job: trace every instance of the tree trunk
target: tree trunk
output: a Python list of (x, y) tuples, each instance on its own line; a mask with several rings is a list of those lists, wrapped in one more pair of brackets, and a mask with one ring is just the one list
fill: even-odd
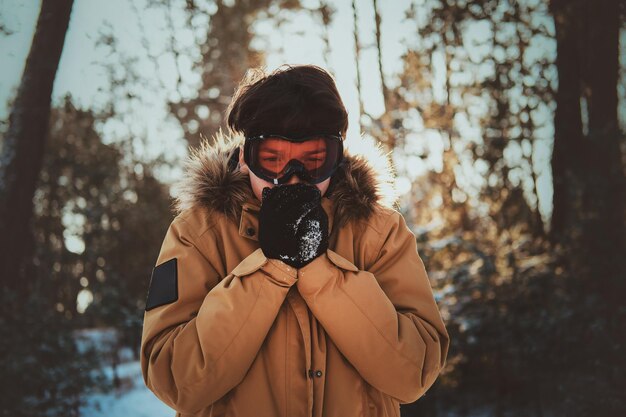
[[(577, 11), (575, 7), (575, 2), (552, 0), (551, 9), (554, 18), (557, 44), (557, 52), (556, 63), (558, 75), (558, 89), (556, 95), (556, 107), (554, 125), (555, 133), (551, 163), (553, 180), (553, 208), (550, 232), (552, 243), (564, 242), (567, 229), (577, 223), (575, 202), (577, 198), (575, 194), (580, 190), (578, 169), (583, 155), (581, 107), (580, 106), (581, 82), (578, 40), (577, 35), (579, 31)], [(568, 230), (571, 235), (573, 230)]]
[(626, 188), (620, 146), (621, 135), (618, 119), (618, 93), (617, 89), (619, 69), (619, 30), (620, 26), (618, 0), (604, 0), (596, 3), (584, 2), (583, 19), (583, 33), (585, 33), (583, 71), (584, 88), (583, 92), (587, 102), (588, 114), (588, 132), (585, 138), (588, 152), (585, 153), (584, 175), (585, 185), (582, 203), (584, 245), (590, 255), (590, 267), (596, 281), (603, 289), (611, 291), (606, 279), (616, 278), (618, 262), (623, 262), (625, 250), (624, 241), (626, 232), (625, 225), (624, 199)]
[(381, 17), (378, 6), (377, 0), (373, 0), (373, 5), (375, 16), (375, 32), (377, 52), (378, 66), (379, 74), (380, 72), (381, 87), (384, 100), (384, 112), (387, 112), (389, 104), (389, 91), (385, 79), (383, 68), (382, 46), (381, 37)]
[(29, 289), (29, 278), (23, 274), (28, 238), (30, 231), (29, 225), (33, 211), (33, 198), (42, 163), (49, 123), (52, 90), (69, 22), (73, 0), (42, 0), (38, 22), (17, 94), (9, 118), (9, 127), (3, 141), (0, 153), (0, 276), (2, 280), (3, 290), (14, 290), (20, 293)]
[(355, 45), (355, 59), (357, 91), (358, 100), (359, 104), (359, 113), (358, 117), (359, 129), (359, 135), (362, 131), (362, 118), (364, 114), (364, 107), (362, 95), (362, 90), (360, 72), (361, 74), (360, 65), (360, 45), (358, 27), (358, 17), (357, 13), (356, 0), (352, 0), (353, 22), (353, 33)]
[[(604, 0), (596, 2), (552, 0), (551, 5), (557, 36), (557, 65), (559, 81), (555, 119), (555, 138), (552, 160), (554, 187), (554, 209), (552, 219), (551, 236), (553, 243), (564, 243), (567, 248), (571, 245), (581, 251), (574, 259), (580, 260), (579, 272), (585, 276), (592, 273), (594, 286), (610, 290), (607, 279), (617, 276), (623, 263), (625, 228), (624, 198), (625, 181), (619, 143), (621, 139), (617, 116), (618, 48), (619, 20), (618, 0)], [(581, 113), (581, 99), (587, 103), (585, 118)]]

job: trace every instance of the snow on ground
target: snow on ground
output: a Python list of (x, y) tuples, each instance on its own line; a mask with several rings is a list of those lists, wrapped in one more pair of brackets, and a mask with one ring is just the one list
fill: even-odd
[[(92, 328), (75, 331), (75, 340), (80, 351), (91, 348), (95, 349), (103, 360), (101, 370), (107, 380), (112, 383), (116, 376), (119, 388), (107, 392), (93, 393), (89, 394), (84, 398), (85, 404), (80, 410), (81, 417), (174, 417), (176, 412), (164, 404), (146, 387), (142, 376), (140, 364), (130, 348), (120, 344), (118, 330), (114, 328)], [(113, 363), (117, 364), (114, 370)]]
[[(175, 416), (176, 412), (163, 403), (145, 386), (142, 375), (139, 361), (134, 361), (125, 363), (117, 367), (117, 371), (119, 378), (130, 386), (118, 391), (105, 394), (92, 394), (86, 400), (87, 404), (81, 408), (80, 413), (81, 417), (171, 417)], [(113, 374), (112, 370), (109, 366), (104, 373), (109, 377)]]

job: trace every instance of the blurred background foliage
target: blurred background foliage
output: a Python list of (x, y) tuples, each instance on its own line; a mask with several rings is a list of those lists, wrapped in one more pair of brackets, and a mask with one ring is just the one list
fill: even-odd
[[(354, 40), (353, 61), (358, 98), (356, 135), (380, 142), (392, 155), (399, 177), (410, 180), (400, 206), (414, 232), (452, 341), (447, 368), (424, 398), (402, 408), (402, 416), (617, 416), (626, 413), (626, 374), (625, 237), (624, 42), (626, 5), (622, 1), (542, 0), (425, 0), (406, 3), (402, 20), (414, 30), (407, 34), (398, 72), (389, 78), (380, 23), (390, 2), (347, 1), (356, 20), (341, 29)], [(138, 356), (144, 305), (151, 270), (173, 213), (168, 183), (158, 174), (179, 167), (182, 158), (168, 158), (167, 149), (177, 140), (192, 148), (224, 127), (223, 115), (235, 88), (248, 68), (268, 63), (254, 27), (264, 21), (282, 36), (290, 36), (285, 26), (297, 16), (308, 16), (316, 27), (302, 26), (303, 37), (321, 35), (320, 47), (327, 67), (333, 44), (330, 28), (339, 10), (332, 2), (287, 0), (203, 0), (130, 2), (138, 14), (159, 10), (165, 16), (168, 54), (193, 58), (194, 84), (177, 72), (175, 91), (163, 104), (169, 117), (178, 123), (182, 133), (148, 159), (144, 151), (155, 146), (144, 132), (118, 135), (115, 141), (103, 141), (103, 126), (112, 121), (125, 123), (150, 89), (171, 89), (160, 77), (155, 86), (137, 69), (137, 57), (122, 53), (114, 29), (105, 26), (94, 43), (115, 58), (100, 63), (110, 86), (103, 109), (80, 108), (69, 94), (50, 104), (50, 91), (59, 61), (37, 45), (37, 33), (62, 45), (72, 0), (65, 0), (67, 10), (58, 7), (48, 22), (40, 19), (20, 85), (8, 104), (11, 114), (1, 125), (0, 191), (2, 248), (1, 383), (1, 415), (79, 415), (85, 397), (92, 391), (121, 387), (118, 377), (110, 385), (97, 370), (106, 364), (116, 369), (123, 347)], [(79, 341), (82, 330), (113, 327), (118, 333), (106, 353)], [(142, 52), (157, 69), (161, 65), (149, 33), (139, 18)], [(175, 40), (179, 31), (171, 17), (175, 12), (196, 35), (185, 47)], [(383, 110), (373, 115), (364, 103), (367, 89), (380, 88)], [(364, 29), (356, 14), (367, 5), (373, 12), (373, 23)], [(410, 175), (417, 164), (434, 158), (439, 167)], [(542, 195), (540, 177), (550, 170), (551, 196)], [(377, 66), (364, 68), (362, 54), (373, 52)], [(380, 79), (374, 88), (360, 76), (370, 71)], [(0, 17), (0, 36), (11, 36), (10, 24)], [(486, 34), (480, 42), (468, 43), (468, 32)], [(441, 148), (426, 147), (433, 133), (440, 139)], [(43, 79), (50, 78), (48, 93), (32, 80)], [(552, 202), (548, 217), (541, 209), (541, 200)], [(442, 91), (432, 88), (439, 79)], [(487, 52), (477, 59), (476, 49)], [(41, 134), (32, 133), (38, 122)], [(42, 12), (51, 2), (41, 2)], [(364, 30), (372, 31), (364, 42)]]

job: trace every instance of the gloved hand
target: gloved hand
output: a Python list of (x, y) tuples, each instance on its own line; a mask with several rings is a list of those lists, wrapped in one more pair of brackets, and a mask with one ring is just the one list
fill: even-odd
[(301, 268), (326, 251), (328, 244), (328, 218), (321, 204), (321, 192), (314, 186), (302, 183), (297, 183), (264, 188), (262, 192), (262, 201), (259, 217), (259, 240), (261, 248), (267, 258), (278, 259), (296, 268)]

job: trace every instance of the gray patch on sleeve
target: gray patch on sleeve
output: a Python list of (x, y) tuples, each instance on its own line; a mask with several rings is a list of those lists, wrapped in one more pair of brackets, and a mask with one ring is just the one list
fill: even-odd
[(177, 275), (177, 258), (173, 258), (153, 268), (146, 305), (145, 311), (148, 311), (154, 308), (175, 302), (178, 298)]

